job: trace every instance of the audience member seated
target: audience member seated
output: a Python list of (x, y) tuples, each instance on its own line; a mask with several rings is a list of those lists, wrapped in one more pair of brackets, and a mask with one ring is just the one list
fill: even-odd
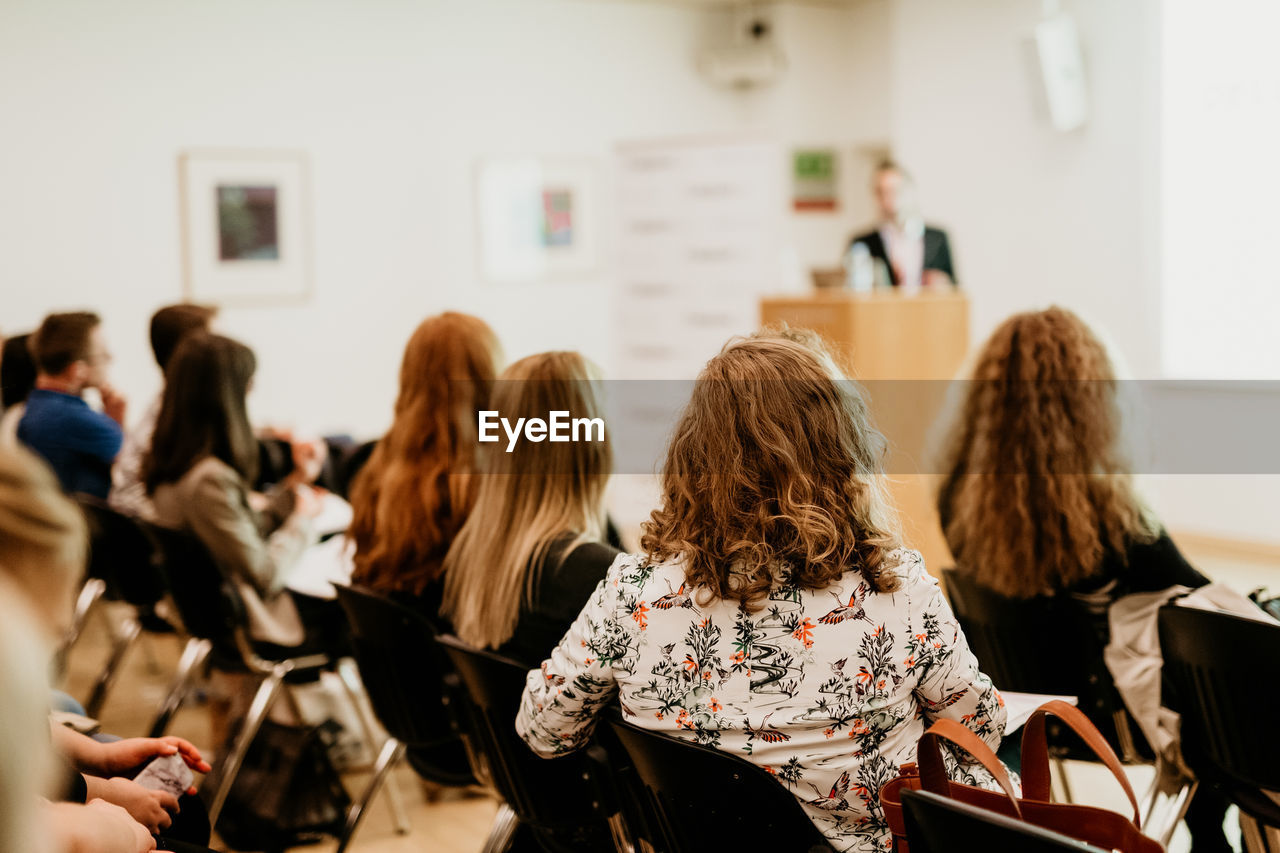
[[(551, 443), (520, 442), (510, 454), (502, 444), (487, 444), (481, 451), (476, 504), (444, 560), (444, 615), (451, 621), (456, 635), (473, 646), (491, 649), (534, 666), (554, 648), (588, 600), (620, 551), (607, 543), (604, 498), (611, 467), (610, 446), (602, 430), (598, 441)], [(488, 407), (510, 419), (544, 417), (551, 411), (568, 411), (570, 419), (601, 417), (592, 370), (577, 352), (553, 352), (523, 358), (502, 372)]]
[[(341, 644), (341, 615), (336, 604), (292, 595), (284, 590), (289, 569), (317, 538), (312, 522), (321, 505), (310, 484), (316, 470), (299, 469), (270, 495), (265, 511), (256, 511), (248, 499), (258, 460), (258, 447), (246, 413), (246, 398), (256, 367), (255, 355), (246, 345), (216, 334), (188, 335), (178, 347), (169, 366), (163, 400), (150, 447), (143, 464), (144, 479), (159, 524), (192, 533), (203, 542), (227, 577), (234, 579), (248, 610), (250, 635), (256, 640), (290, 648), (304, 644), (330, 649)], [(298, 607), (312, 610), (308, 635)]]
[[(105, 500), (110, 488), (110, 468), (122, 444), (126, 401), (107, 384), (107, 367), (111, 360), (97, 315), (86, 312), (49, 315), (32, 337), (30, 348), (38, 371), (35, 389), (29, 393), (18, 428), (17, 437), (49, 462), (67, 493), (84, 493)], [(81, 395), (91, 387), (101, 394), (104, 412), (95, 412)]]
[[(152, 791), (135, 784), (129, 776), (156, 756), (179, 754), (197, 772), (210, 771), (197, 750), (181, 738), (137, 738), (101, 743), (37, 717), (35, 727), (24, 734), (41, 745), (50, 743), (68, 764), (62, 789), (51, 795), (61, 803), (44, 807), (44, 833), (58, 840), (57, 850), (143, 851), (156, 847), (150, 833), (163, 834), (162, 849), (191, 850), (189, 842), (206, 843), (210, 832), (203, 808), (192, 789), (180, 801), (167, 793)], [(84, 566), (87, 538), (83, 519), (76, 507), (60, 494), (54, 477), (34, 456), (19, 448), (0, 449), (0, 582), (7, 603), (23, 605), (32, 618), (36, 635), (32, 640), (43, 648), (34, 665), (48, 667), (51, 649), (67, 629)], [(16, 721), (5, 717), (0, 727), (7, 732)], [(20, 772), (38, 779), (40, 774), (25, 766)]]
[[(645, 525), (641, 554), (620, 556), (549, 659), (529, 674), (516, 728), (537, 753), (551, 757), (585, 745), (601, 708), (617, 693), (625, 719), (643, 727), (742, 755), (772, 773), (796, 795), (817, 827), (840, 849), (883, 849), (891, 839), (877, 793), (903, 763), (914, 761), (917, 741), (932, 719), (957, 719), (995, 748), (1005, 727), (1004, 703), (968, 647), (945, 598), (916, 551), (902, 549), (880, 469), (885, 441), (871, 426), (866, 404), (841, 376), (815, 337), (787, 332), (732, 341), (705, 367), (672, 438), (662, 475), (662, 505)], [(992, 784), (967, 767), (951, 767), (958, 778)]]
[[(150, 446), (163, 398), (162, 393), (153, 401), (133, 428), (126, 434), (123, 445), (112, 470), (112, 483), (109, 499), (110, 506), (120, 512), (153, 520), (154, 514), (143, 481), (143, 459)], [(150, 322), (150, 342), (157, 365), (164, 374), (179, 343), (189, 334), (208, 331), (216, 312), (215, 308), (190, 304), (179, 304), (162, 308), (153, 315)]]
[(29, 349), (30, 334), (22, 334), (4, 340), (0, 356), (0, 421), (0, 444), (16, 440), (17, 426), (25, 410), (25, 402), (36, 381), (36, 368)]
[[(1190, 565), (1133, 488), (1131, 470), (1120, 448), (1122, 433), (1116, 374), (1105, 347), (1078, 316), (1057, 307), (1014, 316), (1001, 325), (980, 350), (948, 451), (947, 470), (937, 504), (947, 541), (959, 571), (1003, 596), (1018, 599), (1070, 593), (1095, 612), (1101, 645), (1108, 639), (1107, 606), (1121, 596), (1182, 585), (1196, 589), (1209, 581)], [(1198, 795), (1188, 816), (1198, 851), (1229, 850), (1221, 830), (1223, 804), (1213, 805), (1213, 794)]]
[(475, 461), (477, 411), (485, 408), (501, 358), (497, 337), (480, 318), (448, 312), (423, 320), (409, 340), (403, 358), (393, 424), (351, 483), (353, 521), (348, 535), (354, 544), (353, 582), (392, 595), (438, 623), (442, 595), (441, 572), (447, 550), (471, 511), (476, 492)]

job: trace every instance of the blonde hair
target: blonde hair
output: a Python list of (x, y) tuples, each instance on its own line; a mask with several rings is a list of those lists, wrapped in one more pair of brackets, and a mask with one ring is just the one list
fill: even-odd
[(838, 581), (847, 571), (858, 570), (876, 592), (896, 590), (898, 578), (885, 564), (886, 553), (900, 546), (896, 518), (887, 497), (881, 467), (886, 442), (871, 422), (869, 411), (855, 384), (845, 379), (819, 337), (811, 332), (781, 329), (731, 341), (704, 367), (672, 439), (662, 475), (662, 504), (645, 524), (640, 546), (654, 561), (683, 560), (688, 581), (709, 599), (728, 599), (753, 607), (769, 594), (785, 568), (793, 585), (818, 591)]
[(420, 594), (440, 575), (443, 558), (470, 511), (474, 498), (475, 413), (486, 401), (501, 358), (497, 338), (485, 321), (470, 315), (448, 312), (423, 320), (405, 347), (393, 425), (379, 442), (352, 485), (350, 498), (354, 514), (349, 534), (355, 545), (353, 581), (376, 589)]
[[(464, 641), (480, 648), (497, 648), (513, 636), (523, 603), (530, 602), (554, 540), (567, 533), (574, 537), (561, 553), (565, 556), (582, 542), (601, 539), (604, 529), (604, 495), (613, 462), (607, 434), (599, 441), (520, 443), (508, 454), (504, 443), (486, 445), (475, 506), (446, 557), (443, 614), (451, 619), (456, 634)], [(547, 416), (552, 411), (569, 411), (571, 419), (601, 417), (592, 368), (579, 353), (550, 352), (524, 358), (507, 368), (496, 384), (489, 408), (510, 419)]]
[(40, 804), (39, 797), (45, 794), (54, 767), (47, 723), (49, 692), (46, 670), (50, 657), (49, 645), (41, 642), (44, 633), (22, 601), (26, 597), (8, 580), (0, 576), (0, 720), (4, 721), (0, 728), (0, 851), (43, 851), (41, 835), (35, 831), (35, 817)]
[(1159, 528), (1138, 499), (1122, 448), (1122, 429), (1116, 376), (1106, 349), (1080, 317), (1060, 307), (1012, 316), (996, 329), (978, 355), (948, 451), (947, 473), (938, 496), (946, 539), (960, 569), (1003, 596), (1027, 598), (1066, 590), (1096, 574), (1108, 551), (1122, 559), (1130, 542), (1153, 540)]
[(26, 593), (32, 607), (37, 611), (51, 636), (55, 636), (68, 624), (73, 604), (72, 598), (83, 574), (87, 552), (87, 527), (81, 511), (62, 492), (56, 477), (43, 461), (20, 445), (0, 447), (0, 572)]

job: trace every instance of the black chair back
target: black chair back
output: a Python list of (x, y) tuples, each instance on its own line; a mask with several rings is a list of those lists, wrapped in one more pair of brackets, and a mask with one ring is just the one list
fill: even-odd
[(1067, 850), (1076, 853), (1105, 853), (1102, 849), (1051, 831), (1045, 830), (1003, 815), (923, 791), (903, 791), (902, 802), (908, 843), (912, 853), (952, 853), (957, 850), (1017, 851), (1021, 853), (1062, 853)]
[(436, 629), (426, 618), (400, 603), (366, 588), (335, 585), (339, 602), (347, 615), (355, 658), (369, 699), (380, 722), (390, 735), (407, 746), (415, 771), (439, 784), (458, 786), (476, 783), (460, 735), (465, 721), (458, 718), (456, 703), (462, 685), (440, 646), (435, 641)]
[[(1134, 750), (1124, 749), (1115, 714), (1126, 710), (1103, 659), (1104, 639), (1099, 636), (1094, 619), (1083, 604), (1066, 595), (1015, 600), (994, 592), (952, 568), (943, 572), (952, 608), (981, 667), (999, 688), (1010, 691), (1075, 696), (1079, 698), (1079, 706), (1121, 756)], [(1139, 732), (1125, 731), (1124, 738), (1133, 737), (1139, 753), (1149, 750)], [(1075, 748), (1079, 741), (1071, 736), (1061, 741)], [(1058, 742), (1058, 727), (1051, 726), (1050, 739)]]
[(612, 846), (605, 818), (612, 812), (595, 779), (600, 769), (582, 752), (547, 761), (535, 755), (516, 733), (514, 725), (529, 668), (517, 662), (488, 651), (474, 649), (451, 635), (438, 637), (467, 690), (477, 746), (487, 762), (494, 786), (522, 824), (532, 831), (540, 844), (547, 850), (606, 850)]
[(152, 607), (163, 598), (167, 591), (163, 572), (160, 568), (154, 541), (138, 520), (113, 509), (100, 499), (78, 493), (76, 499), (86, 518), (90, 539), (87, 575), (105, 581), (107, 598), (125, 601), (137, 607)]
[(1274, 726), (1275, 709), (1280, 706), (1280, 625), (1230, 614), (1170, 605), (1161, 609), (1158, 618), (1165, 677), (1172, 692), (1171, 705), (1182, 714), (1183, 750), (1196, 772), (1235, 787), (1280, 790), (1280, 740)]
[(643, 809), (648, 830), (660, 836), (651, 842), (667, 853), (703, 853), (709, 850), (830, 850), (830, 846), (791, 792), (765, 770), (737, 756), (635, 726), (620, 719), (610, 718), (610, 726), (634, 767), (648, 808)]
[(192, 534), (148, 523), (145, 528), (157, 544), (167, 584), (174, 604), (188, 633), (193, 637), (210, 641), (218, 666), (237, 668), (242, 656), (236, 641), (236, 631), (247, 624), (247, 617), (243, 602), (233, 584), (225, 578), (207, 548)]

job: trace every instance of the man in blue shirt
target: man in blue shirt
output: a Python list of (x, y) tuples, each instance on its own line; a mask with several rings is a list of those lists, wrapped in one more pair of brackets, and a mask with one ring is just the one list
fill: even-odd
[[(87, 311), (49, 315), (31, 338), (30, 347), (37, 369), (36, 387), (27, 398), (25, 411), (17, 429), (18, 438), (49, 462), (67, 493), (81, 492), (106, 500), (111, 484), (110, 469), (122, 443), (125, 400), (108, 386), (105, 372), (111, 360), (102, 332), (100, 317)], [(103, 414), (92, 409), (81, 396), (87, 388), (97, 388), (103, 401)]]

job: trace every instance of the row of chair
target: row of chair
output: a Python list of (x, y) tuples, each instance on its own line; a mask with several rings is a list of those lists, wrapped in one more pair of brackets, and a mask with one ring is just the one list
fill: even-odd
[[(84, 503), (94, 535), (89, 588), (144, 611), (169, 594), (189, 636), (173, 683), (150, 728), (153, 737), (164, 733), (206, 666), (252, 674), (260, 679), (250, 710), (209, 784), (211, 821), (215, 823), (241, 763), (265, 716), (295, 677), (330, 668), (340, 674), (358, 710), (361, 684), (390, 739), (382, 746), (369, 784), (348, 814), (338, 850), (344, 850), (392, 768), (404, 757), (421, 776), (443, 785), (488, 784), (504, 801), (485, 849), (499, 851), (526, 838), (547, 850), (598, 849), (678, 851), (735, 844), (823, 850), (825, 843), (789, 792), (762, 770), (737, 757), (627, 725), (616, 713), (583, 754), (549, 761), (535, 757), (515, 735), (513, 724), (527, 668), (489, 652), (468, 648), (421, 614), (368, 590), (339, 587), (338, 594), (350, 624), (360, 677), (327, 656), (290, 657), (285, 649), (269, 650), (249, 641), (242, 603), (200, 542), (186, 535), (121, 516), (94, 502)], [(1280, 826), (1280, 809), (1258, 789), (1280, 789), (1280, 750), (1265, 725), (1280, 686), (1280, 628), (1220, 614), (1169, 606), (1159, 616), (1167, 673), (1184, 718), (1185, 752), (1203, 778), (1264, 824)], [(1075, 694), (1095, 719), (1111, 723), (1110, 740), (1128, 760), (1142, 760), (1141, 745), (1108, 678), (1095, 666), (1087, 620), (1058, 602), (1014, 607), (952, 573), (947, 579), (955, 610), (983, 667), (1002, 687), (1029, 692)], [(141, 627), (119, 630), (110, 657), (116, 665)], [(110, 665), (94, 689), (90, 704), (100, 707), (114, 676)], [(400, 828), (407, 826), (399, 803), (391, 800)], [(372, 746), (372, 721), (363, 721)]]

